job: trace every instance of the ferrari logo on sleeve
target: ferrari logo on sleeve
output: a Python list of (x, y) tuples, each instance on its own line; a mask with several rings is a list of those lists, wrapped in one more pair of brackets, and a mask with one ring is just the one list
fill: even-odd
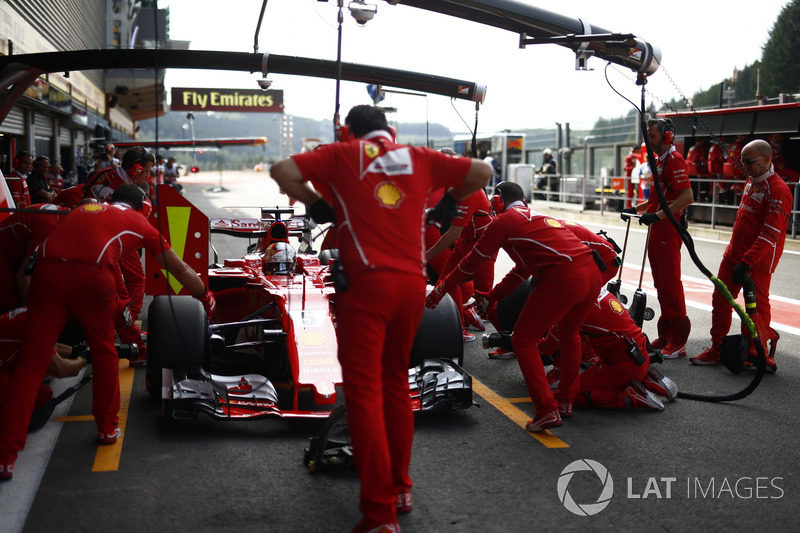
[(364, 144), (364, 152), (367, 157), (371, 159), (373, 159), (378, 156), (379, 152), (379, 148), (376, 146), (372, 144)]
[(375, 189), (375, 196), (383, 207), (397, 208), (404, 199), (402, 192), (392, 183), (387, 181), (385, 181), (378, 184)]
[(545, 223), (550, 226), (556, 228), (561, 228), (564, 226), (558, 220), (551, 218), (547, 217), (549, 218), (545, 218)]

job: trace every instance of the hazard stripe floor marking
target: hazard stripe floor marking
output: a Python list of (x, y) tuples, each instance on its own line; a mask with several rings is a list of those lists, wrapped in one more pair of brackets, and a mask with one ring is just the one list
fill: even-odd
[(92, 472), (118, 471), (121, 453), (126, 431), (125, 431), (133, 382), (135, 368), (129, 367), (127, 359), (121, 359), (120, 364), (119, 384), (120, 390), (119, 426), (121, 431), (121, 436), (114, 445), (98, 445)]
[[(484, 385), (474, 377), (472, 379), (473, 390), (479, 395), (524, 430), (531, 417), (512, 404), (511, 400), (502, 397)], [(568, 448), (569, 445), (548, 431), (534, 433), (528, 433), (548, 448)]]

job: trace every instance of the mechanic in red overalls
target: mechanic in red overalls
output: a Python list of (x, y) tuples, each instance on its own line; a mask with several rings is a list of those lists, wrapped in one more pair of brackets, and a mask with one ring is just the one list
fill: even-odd
[[(95, 198), (99, 203), (108, 200), (118, 186), (124, 183), (131, 183), (135, 185), (146, 182), (155, 163), (155, 157), (147, 148), (140, 146), (135, 146), (125, 152), (120, 166), (112, 168), (106, 168), (90, 175), (84, 188), (84, 198)], [(145, 287), (145, 278), (140, 256), (138, 250), (133, 250), (122, 258), (119, 263), (125, 283), (125, 287), (131, 300), (129, 309), (133, 320), (138, 319), (142, 307)]]
[[(687, 356), (685, 347), (691, 328), (691, 323), (686, 313), (685, 299), (681, 276), (681, 237), (659, 206), (658, 194), (651, 194), (647, 202), (623, 210), (621, 216), (625, 221), (629, 214), (643, 213), (638, 223), (650, 226), (648, 257), (661, 311), (657, 326), (659, 335), (650, 345), (656, 350), (660, 350), (665, 360)], [(674, 127), (670, 119), (650, 119), (647, 123), (649, 141), (657, 156), (657, 167), (659, 183), (675, 219), (681, 220), (684, 211), (693, 201), (693, 193), (687, 172), (687, 166), (683, 157), (674, 146)]]
[(54, 204), (35, 204), (29, 209), (38, 209), (47, 213), (15, 212), (0, 223), (0, 312), (7, 311), (25, 304), (25, 296), (28, 285), (28, 280), (24, 273), (24, 267), (28, 257), (34, 252), (35, 247), (42, 243), (62, 221), (68, 210), (59, 210)]
[(634, 203), (638, 203), (636, 184), (631, 180), (633, 170), (636, 166), (642, 163), (640, 149), (638, 146), (634, 145), (626, 156), (624, 162), (624, 172), (627, 184), (626, 207), (630, 207)]
[[(471, 250), (493, 218), (489, 201), (484, 191), (480, 190), (470, 195), (458, 204), (458, 214), (453, 219), (449, 228), (433, 246), (426, 251), (426, 258), (428, 262), (453, 245), (452, 252), (449, 256), (440, 277), (448, 275)], [(465, 310), (464, 305), (472, 296), (472, 292), (463, 284), (449, 292), (456, 304), (457, 309), (461, 310), (463, 327), (470, 325), (482, 331), (485, 327), (472, 306)], [(491, 290), (494, 280), (494, 266), (496, 257), (489, 261), (484, 262), (478, 270), (472, 277), (472, 286), (475, 291), (487, 293)], [(474, 340), (474, 336), (464, 330), (464, 340)]]
[[(749, 274), (755, 285), (756, 305), (757, 313), (752, 317), (757, 327), (758, 334), (767, 355), (767, 369), (773, 372), (777, 369), (774, 359), (768, 356), (767, 341), (776, 341), (779, 335), (770, 327), (771, 315), (769, 292), (772, 274), (775, 270), (783, 251), (792, 205), (792, 194), (785, 182), (775, 171), (772, 162), (773, 149), (768, 142), (756, 139), (747, 144), (741, 152), (741, 161), (750, 177), (746, 183), (733, 227), (730, 241), (723, 254), (717, 277), (724, 283), (735, 299), (741, 289), (745, 274)], [(731, 309), (724, 296), (715, 290), (712, 297), (711, 347), (699, 355), (691, 358), (690, 362), (697, 365), (711, 365), (720, 364), (720, 351), (722, 339), (728, 333), (731, 323)], [(751, 345), (751, 355), (756, 353)]]
[(85, 332), (92, 356), (93, 372), (93, 414), (97, 427), (99, 444), (114, 444), (121, 435), (117, 420), (120, 403), (118, 358), (114, 342), (114, 322), (118, 309), (118, 294), (115, 282), (114, 268), (124, 254), (143, 246), (184, 286), (201, 301), (209, 316), (213, 314), (215, 303), (213, 295), (194, 271), (182, 261), (158, 232), (138, 210), (143, 206), (144, 193), (133, 184), (122, 184), (113, 193), (110, 204), (85, 204), (73, 210), (39, 248), (29, 291), (28, 320), (25, 329), (23, 347), (16, 367), (11, 374), (5, 408), (0, 416), (0, 479), (11, 479), (16, 456), (24, 447), (37, 389), (48, 367), (53, 346), (70, 316), (75, 316)]
[[(493, 170), (480, 160), (449, 156), (423, 147), (412, 147), (394, 143), (384, 113), (377, 107), (362, 105), (350, 109), (340, 141), (278, 162), (269, 171), (282, 190), (307, 205), (307, 211), (317, 223), (336, 221), (340, 260), (348, 286), (338, 285), (336, 306), (338, 355), (342, 370), (351, 439), (361, 484), (360, 507), (363, 517), (353, 531), (399, 531), (396, 514), (411, 511), (409, 466), (413, 436), (413, 415), (409, 398), (408, 368), (411, 346), (424, 309), (425, 289), (423, 234), (425, 202), (432, 189), (453, 186), (434, 209), (436, 216), (444, 212), (454, 215), (457, 202), (485, 185)], [(325, 183), (329, 198), (323, 199), (305, 183), (309, 180)]]
[(7, 184), (16, 208), (22, 209), (31, 205), (31, 201), (26, 180), (27, 176), (31, 171), (33, 167), (33, 157), (28, 151), (20, 151), (15, 158), (12, 171), (5, 176)]
[[(502, 182), (496, 187), (492, 202), (496, 216), (466, 258), (436, 286), (427, 299), (427, 307), (435, 307), (448, 290), (476, 271), (482, 262), (490, 259), (502, 246), (516, 265), (490, 292), (479, 304), (482, 311), (492, 303), (504, 298), (532, 275), (535, 280), (535, 285), (518, 318), (512, 337), (512, 344), (535, 409), (533, 417), (526, 427), (527, 431), (536, 432), (561, 425), (561, 418), (572, 416), (572, 404), (578, 391), (577, 378), (581, 360), (578, 330), (601, 288), (601, 269), (592, 251), (557, 219), (531, 211), (524, 202), (524, 194), (518, 183)], [(561, 333), (561, 352), (562, 378), (554, 397), (546, 378), (544, 367), (535, 345), (555, 323), (559, 325)]]

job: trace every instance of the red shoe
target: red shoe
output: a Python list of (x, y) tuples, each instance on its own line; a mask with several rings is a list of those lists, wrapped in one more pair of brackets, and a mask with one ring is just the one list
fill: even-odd
[(465, 330), (467, 329), (462, 329), (462, 332), (463, 342), (470, 342), (475, 341), (476, 338), (475, 335), (467, 331)]
[(0, 464), (0, 481), (5, 481), (13, 479), (13, 475), (14, 463), (8, 464)]
[(562, 426), (562, 421), (558, 409), (554, 409), (539, 417), (534, 411), (533, 418), (526, 425), (526, 430), (534, 433), (543, 431), (552, 428)]
[(558, 413), (562, 419), (567, 418), (571, 418), (573, 414), (573, 402), (570, 400), (564, 400), (562, 401), (558, 401)]
[(109, 445), (115, 444), (121, 436), (121, 431), (119, 427), (117, 427), (111, 433), (107, 434), (103, 432), (98, 432), (98, 444)]
[(546, 375), (548, 383), (551, 389), (556, 389), (560, 381), (560, 372), (558, 367), (553, 367)]
[(488, 353), (488, 359), (511, 359), (515, 358), (515, 352), (507, 350), (503, 348), (498, 348)]
[(661, 351), (666, 347), (668, 343), (668, 339), (665, 337), (659, 337), (650, 343), (650, 344), (653, 351)]
[(398, 514), (406, 514), (412, 512), (412, 500), (410, 490), (406, 490), (398, 494), (395, 502), (396, 512)]
[(678, 388), (676, 384), (669, 378), (665, 376), (652, 366), (650, 366), (646, 375), (642, 382), (646, 389), (656, 394), (666, 397), (668, 401), (672, 402), (677, 398)]
[(639, 382), (634, 380), (630, 384), (622, 393), (627, 408), (642, 408), (663, 411), (664, 407), (663, 403), (659, 400)]
[(675, 359), (687, 356), (685, 345), (680, 345), (669, 343), (661, 352), (663, 359)]
[(463, 312), (462, 315), (464, 320), (464, 324), (469, 327), (472, 327), (479, 331), (485, 331), (485, 326), (479, 315), (478, 315), (474, 304), (469, 304), (463, 308)]
[(711, 347), (706, 349), (699, 355), (690, 358), (690, 363), (697, 365), (704, 366), (717, 365), (721, 364), (720, 351), (719, 345), (716, 344)]

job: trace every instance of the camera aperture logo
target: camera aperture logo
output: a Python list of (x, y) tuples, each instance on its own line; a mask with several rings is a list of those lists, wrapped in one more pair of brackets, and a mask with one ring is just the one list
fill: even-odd
[[(559, 498), (565, 508), (574, 514), (581, 516), (591, 516), (599, 513), (607, 507), (613, 495), (613, 480), (607, 469), (602, 464), (590, 459), (581, 459), (573, 462), (566, 466), (562, 471), (558, 479), (557, 488)], [(568, 487), (575, 473), (583, 471), (591, 471), (597, 476), (602, 484), (602, 490), (596, 502), (581, 504), (576, 503), (568, 491)]]

